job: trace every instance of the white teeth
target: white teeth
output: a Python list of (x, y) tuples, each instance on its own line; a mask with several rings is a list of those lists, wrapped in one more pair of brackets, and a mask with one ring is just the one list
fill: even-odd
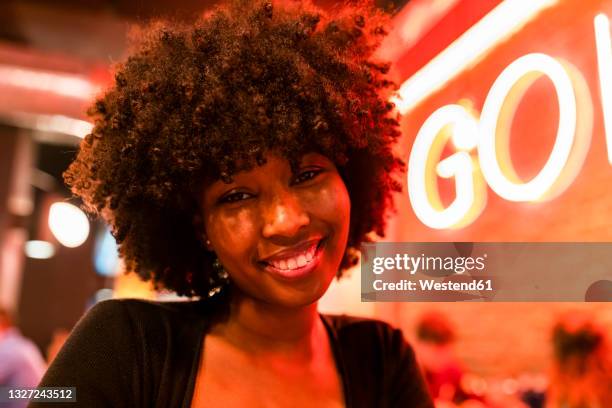
[(304, 255), (300, 255), (297, 260), (297, 264), (300, 268), (301, 267), (307, 264), (308, 262), (305, 256)]
[(316, 246), (311, 247), (313, 248), (308, 249), (310, 250), (306, 253), (306, 259), (310, 262), (314, 257), (316, 250)]
[(303, 267), (309, 263), (313, 260), (316, 252), (317, 247), (313, 245), (313, 246), (303, 253), (298, 256), (292, 258), (279, 260), (270, 261), (270, 264), (275, 268), (282, 270), (289, 270)]

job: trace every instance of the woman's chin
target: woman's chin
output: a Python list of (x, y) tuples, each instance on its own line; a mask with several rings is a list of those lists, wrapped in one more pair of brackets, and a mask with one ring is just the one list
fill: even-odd
[(331, 279), (321, 279), (309, 282), (305, 282), (301, 285), (275, 287), (265, 301), (281, 306), (289, 308), (294, 308), (305, 307), (317, 302), (325, 293), (330, 285)]
[[(288, 308), (296, 308), (305, 307), (317, 302), (325, 293), (329, 287), (335, 274), (325, 274), (324, 271), (317, 271), (308, 277), (311, 279), (303, 279), (299, 281), (289, 282), (276, 281), (269, 287), (258, 294), (258, 298), (262, 301), (266, 303)], [(262, 292), (266, 294), (261, 296)]]

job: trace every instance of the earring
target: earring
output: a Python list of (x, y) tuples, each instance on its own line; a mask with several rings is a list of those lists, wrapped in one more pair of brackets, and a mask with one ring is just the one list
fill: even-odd
[(208, 293), (208, 296), (211, 297), (217, 294), (222, 291), (225, 286), (229, 284), (229, 275), (222, 265), (216, 256), (212, 264), (213, 268), (213, 276), (210, 277), (209, 281), (211, 288)]
[(202, 233), (201, 238), (204, 243), (207, 247), (209, 247), (211, 246), (211, 242), (207, 236), (207, 234), (206, 233)]
[(215, 253), (211, 242), (210, 239), (208, 239), (206, 235), (203, 235), (201, 239), (201, 241), (204, 245), (205, 250)]

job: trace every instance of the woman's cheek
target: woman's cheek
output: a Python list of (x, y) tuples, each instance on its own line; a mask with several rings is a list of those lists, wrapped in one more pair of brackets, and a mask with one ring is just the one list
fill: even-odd
[(347, 219), (351, 218), (350, 217), (351, 203), (349, 194), (345, 184), (342, 180), (338, 174), (336, 182), (335, 194), (338, 197), (337, 202), (338, 210), (346, 211), (348, 215)]
[(252, 245), (255, 229), (252, 211), (248, 209), (239, 209), (230, 211), (223, 211), (209, 218), (208, 225), (213, 226), (214, 230), (211, 235), (211, 240), (217, 252), (229, 253), (234, 257), (239, 256), (244, 247), (245, 249)]
[[(312, 210), (312, 212), (316, 214), (322, 219), (338, 222), (344, 219), (349, 220), (351, 204), (347, 189), (339, 175), (326, 182), (319, 190), (309, 195), (308, 200), (309, 206)], [(346, 217), (340, 217), (341, 214), (346, 214)]]

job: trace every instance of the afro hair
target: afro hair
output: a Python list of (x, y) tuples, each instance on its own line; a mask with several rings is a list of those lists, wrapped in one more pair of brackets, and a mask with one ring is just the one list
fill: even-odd
[(115, 82), (90, 109), (95, 128), (81, 143), (77, 156), (64, 175), (65, 182), (83, 201), (85, 210), (102, 216), (111, 228), (127, 270), (180, 295), (206, 297), (216, 284), (212, 264), (215, 258), (204, 246), (200, 202), (205, 180), (230, 181), (233, 174), (262, 164), (267, 151), (274, 150), (296, 167), (304, 153), (319, 152), (334, 162), (347, 186), (352, 204), (348, 245), (339, 273), (357, 262), (359, 243), (370, 240), (371, 232), (383, 236), (386, 210), (392, 206), (392, 192), (402, 190), (396, 174), (404, 169), (404, 163), (391, 151), (399, 133), (397, 116), (388, 98), (396, 86), (384, 77), (390, 66), (372, 57), (385, 32), (386, 15), (364, 4), (341, 7), (330, 16), (306, 3), (279, 4), (265, 1), (234, 0), (188, 23), (158, 21), (138, 30), (132, 54), (115, 68)]

